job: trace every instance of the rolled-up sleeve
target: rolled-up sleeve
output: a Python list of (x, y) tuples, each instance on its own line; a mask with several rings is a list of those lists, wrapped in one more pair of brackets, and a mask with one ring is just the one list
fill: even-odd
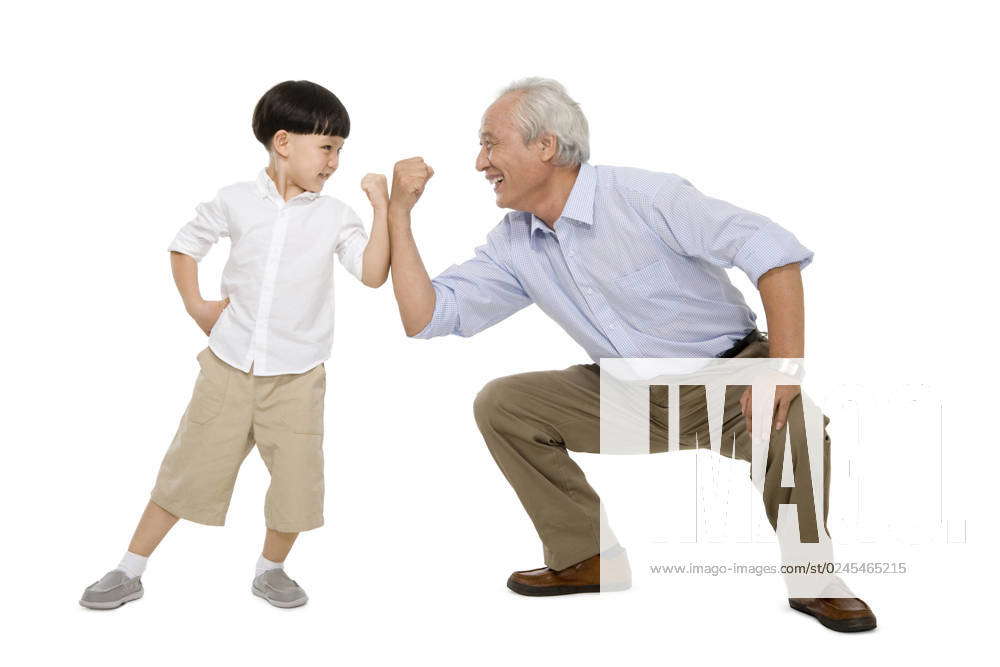
[(336, 250), (340, 263), (353, 275), (359, 280), (362, 280), (363, 260), (364, 252), (368, 242), (368, 236), (358, 214), (344, 203), (341, 219), (341, 225), (336, 246)]
[(737, 267), (744, 271), (756, 287), (760, 277), (770, 269), (797, 262), (803, 269), (812, 261), (813, 252), (801, 244), (793, 234), (764, 216), (704, 195), (686, 180), (676, 177), (663, 186), (654, 197), (653, 208), (658, 217), (656, 227), (664, 241), (675, 250), (687, 256), (696, 257), (725, 268)]
[(505, 224), (501, 223), (488, 235), (487, 244), (476, 249), (473, 258), (459, 265), (453, 265), (432, 281), (436, 298), (433, 316), (427, 326), (412, 337), (426, 339), (447, 335), (471, 336), (503, 320), (530, 304), (532, 300), (524, 290), (508, 264), (509, 246)]
[(229, 228), (224, 200), (221, 190), (212, 201), (199, 204), (196, 208), (195, 218), (182, 227), (177, 233), (167, 250), (189, 255), (199, 262), (206, 256), (210, 249), (220, 238), (229, 236)]

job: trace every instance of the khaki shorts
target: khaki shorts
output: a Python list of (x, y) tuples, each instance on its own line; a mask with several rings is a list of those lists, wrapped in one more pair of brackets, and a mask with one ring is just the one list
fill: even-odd
[(304, 373), (261, 377), (243, 372), (225, 363), (207, 347), (197, 356), (201, 367), (190, 402), (171, 445), (164, 458), (151, 497), (152, 501), (176, 516), (203, 524), (224, 525), (238, 471), (247, 454), (256, 446), (271, 476), (265, 502), (265, 521), (268, 528), (282, 532), (301, 532), (323, 525), (324, 463), (322, 449), (324, 404), (326, 377), (323, 363)]

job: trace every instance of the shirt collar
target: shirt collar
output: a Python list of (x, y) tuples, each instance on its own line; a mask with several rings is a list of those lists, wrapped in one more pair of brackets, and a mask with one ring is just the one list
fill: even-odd
[(596, 183), (596, 169), (588, 163), (582, 163), (576, 181), (564, 207), (561, 217), (571, 219), (589, 225), (593, 225), (593, 214)]
[(538, 218), (533, 214), (527, 213), (530, 217), (530, 238), (534, 240), (536, 232), (540, 231), (544, 233), (555, 234), (554, 230)]
[[(564, 207), (560, 219), (564, 218), (588, 225), (593, 225), (593, 214), (596, 183), (596, 169), (588, 163), (582, 163), (576, 180)], [(534, 215), (529, 213), (531, 226), (529, 238), (533, 240), (537, 230), (554, 235), (555, 231)]]
[[(268, 174), (266, 168), (261, 170), (257, 178), (256, 184), (259, 195), (263, 198), (270, 198), (283, 204), (287, 203), (278, 191), (275, 184)], [(305, 191), (288, 201), (301, 199), (307, 201), (312, 201), (321, 193)]]

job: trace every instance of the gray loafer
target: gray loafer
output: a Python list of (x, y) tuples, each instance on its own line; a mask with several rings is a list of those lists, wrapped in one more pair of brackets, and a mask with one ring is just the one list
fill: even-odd
[(252, 589), (253, 594), (264, 599), (273, 606), (284, 608), (298, 607), (305, 604), (308, 598), (304, 590), (281, 569), (271, 569), (258, 576), (253, 580)]
[(116, 569), (107, 573), (103, 578), (87, 587), (78, 603), (87, 608), (104, 610), (117, 608), (127, 602), (141, 598), (144, 592), (140, 577), (129, 578), (124, 571)]

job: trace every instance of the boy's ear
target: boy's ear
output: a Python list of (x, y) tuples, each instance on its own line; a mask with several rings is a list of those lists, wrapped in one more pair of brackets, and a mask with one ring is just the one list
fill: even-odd
[(272, 149), (282, 157), (287, 158), (289, 149), (289, 133), (285, 130), (278, 130), (275, 134), (271, 142)]

